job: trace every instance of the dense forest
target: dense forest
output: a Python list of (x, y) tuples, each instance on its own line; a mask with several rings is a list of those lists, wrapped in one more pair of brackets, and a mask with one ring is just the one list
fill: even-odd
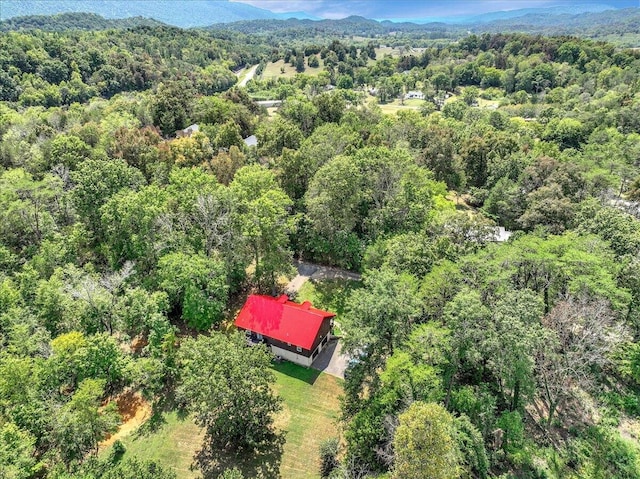
[(107, 19), (92, 13), (67, 13), (48, 16), (44, 15), (34, 15), (10, 18), (0, 22), (0, 30), (4, 31), (19, 30), (35, 30), (37, 29), (47, 31), (72, 30), (99, 30), (121, 28), (131, 28), (141, 26), (162, 26), (162, 23), (154, 19), (142, 17), (132, 17), (121, 19)]
[[(0, 35), (0, 478), (119, 479), (177, 477), (171, 464), (128, 453), (120, 440), (105, 448), (102, 443), (124, 421), (113, 400), (129, 390), (138, 393), (158, 411), (177, 410), (202, 429), (202, 444), (195, 463), (203, 477), (234, 479), (253, 477), (241, 464), (215, 462), (222, 452), (256, 458), (283, 445), (277, 417), (287, 406), (273, 388), (272, 357), (262, 345), (250, 348), (233, 327), (234, 316), (250, 292), (277, 294), (294, 272), (294, 258), (362, 273), (362, 282), (348, 292), (339, 316), (343, 349), (349, 356), (335, 438), (324, 441), (306, 477), (359, 478), (638, 478), (640, 469), (640, 51), (575, 37), (496, 33), (450, 38), (324, 38), (311, 28), (297, 31), (296, 43), (288, 43), (289, 30), (258, 35), (229, 30), (183, 30), (165, 26), (141, 25), (96, 31), (9, 31)], [(238, 86), (239, 69), (256, 65), (256, 77)], [(277, 469), (261, 471), (262, 477), (281, 477)], [(276, 108), (259, 105), (258, 100), (278, 100)], [(195, 123), (199, 131), (184, 135), (181, 130)], [(275, 78), (264, 72), (282, 64)], [(255, 134), (256, 147), (243, 141)]]

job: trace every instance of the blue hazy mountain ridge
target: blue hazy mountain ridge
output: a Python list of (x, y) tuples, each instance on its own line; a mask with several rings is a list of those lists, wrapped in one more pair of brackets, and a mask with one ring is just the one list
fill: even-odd
[(570, 5), (556, 6), (541, 8), (527, 8), (507, 11), (491, 12), (471, 17), (468, 19), (468, 23), (487, 23), (499, 20), (506, 20), (531, 15), (575, 15), (583, 13), (597, 13), (609, 10), (613, 10), (617, 8), (607, 4), (581, 4), (579, 5)]
[(142, 17), (151, 18), (168, 24), (185, 28), (211, 25), (215, 23), (226, 23), (247, 20), (259, 19), (316, 18), (301, 12), (276, 13), (244, 3), (232, 2), (225, 0), (190, 0), (186, 1), (164, 0), (127, 1), (123, 0), (67, 0), (45, 1), (13, 0), (0, 0), (0, 20), (5, 20), (10, 18), (34, 15), (51, 15), (60, 13), (79, 12), (93, 13), (108, 19), (116, 19), (132, 17)]
[[(239, 1), (217, 0), (51, 0), (0, 0), (0, 20), (31, 15), (51, 15), (60, 13), (79, 12), (93, 13), (108, 19), (119, 19), (135, 17), (151, 18), (167, 24), (185, 28), (259, 20), (281, 20), (291, 18), (313, 20), (320, 19), (304, 12), (293, 12), (277, 13)], [(453, 25), (486, 25), (518, 19), (544, 18), (554, 23), (553, 19), (567, 18), (565, 16), (587, 13), (597, 13), (620, 8), (622, 3), (611, 0), (608, 3), (584, 3), (569, 5), (534, 8), (523, 8), (514, 10), (490, 12), (476, 15), (473, 11), (468, 14), (422, 18), (417, 18), (417, 9), (414, 17), (400, 18), (396, 15), (383, 21), (396, 23), (409, 22), (416, 24), (435, 23), (443, 23)], [(395, 11), (393, 6), (396, 2), (389, 2), (385, 4), (389, 13), (398, 12), (398, 8), (407, 2), (398, 2)], [(403, 8), (401, 14), (410, 13), (409, 9)], [(295, 2), (298, 7), (301, 3)]]
[(512, 10), (490, 12), (476, 15), (474, 14), (450, 16), (445, 16), (418, 18), (406, 17), (408, 18), (400, 18), (378, 19), (393, 22), (432, 23), (463, 24), (475, 24), (488, 23), (500, 20), (507, 20), (532, 15), (575, 15), (583, 13), (597, 13), (609, 10), (616, 10), (618, 7), (608, 4), (576, 4), (534, 8), (524, 8)]

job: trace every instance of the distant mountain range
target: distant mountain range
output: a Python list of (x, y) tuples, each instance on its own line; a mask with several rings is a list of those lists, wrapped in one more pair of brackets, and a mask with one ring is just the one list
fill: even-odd
[(96, 14), (108, 19), (119, 19), (133, 17), (140, 17), (151, 18), (164, 23), (185, 28), (206, 26), (216, 23), (227, 23), (244, 20), (301, 18), (312, 19), (317, 18), (302, 12), (280, 14), (246, 4), (224, 0), (77, 0), (51, 0), (47, 1), (27, 0), (0, 0), (0, 20), (5, 20), (16, 17), (39, 15), (49, 15), (73, 12), (83, 12)]
[[(370, 37), (398, 32), (421, 35), (434, 39), (458, 37), (469, 33), (498, 32), (517, 32), (554, 35), (563, 34), (610, 40), (622, 46), (637, 47), (640, 33), (640, 8), (614, 9), (606, 5), (591, 5), (565, 7), (533, 8), (490, 13), (464, 18), (444, 19), (440, 22), (425, 23), (414, 19), (404, 22), (384, 20), (380, 21), (354, 16), (338, 20), (323, 20), (310, 18), (305, 14), (278, 14), (243, 3), (220, 0), (56, 0), (46, 1), (0, 0), (0, 31), (30, 29), (57, 31), (69, 29), (92, 30), (111, 28), (127, 28), (145, 25), (149, 26), (165, 24), (186, 28), (193, 27), (205, 27), (215, 30), (233, 30), (248, 34), (268, 34), (277, 32), (281, 38), (295, 40), (301, 34), (316, 36), (319, 40), (333, 36), (359, 36)], [(93, 10), (89, 13), (59, 13), (83, 8)], [(299, 17), (282, 20), (293, 15)]]
[[(409, 22), (400, 23), (387, 21), (377, 21), (355, 16), (337, 20), (327, 20), (315, 21), (292, 19), (284, 20), (260, 20), (236, 22), (229, 24), (217, 24), (208, 28), (233, 30), (248, 34), (267, 34), (274, 33), (294, 39), (301, 30), (311, 31), (320, 36), (329, 37), (333, 35), (370, 37), (398, 32), (421, 35), (431, 38), (449, 38), (465, 35), (469, 32), (476, 33), (516, 32), (553, 35), (573, 35), (591, 38), (605, 38), (609, 35), (620, 35), (627, 34), (640, 35), (640, 8), (628, 8), (620, 10), (611, 10), (574, 14), (561, 14), (529, 13), (520, 17), (496, 19), (488, 22), (453, 24), (438, 22), (420, 24)], [(635, 40), (628, 46), (638, 46)]]
[(45, 31), (86, 30), (124, 29), (145, 26), (153, 27), (166, 25), (154, 19), (142, 17), (131, 17), (120, 19), (106, 19), (99, 15), (92, 13), (74, 13), (64, 13), (52, 15), (35, 15), (14, 17), (7, 20), (0, 21), (0, 31), (25, 30), (39, 29)]
[(512, 10), (491, 12), (478, 15), (463, 15), (440, 17), (392, 19), (392, 22), (396, 23), (409, 22), (421, 24), (430, 23), (463, 24), (477, 24), (488, 23), (499, 20), (513, 19), (529, 15), (543, 15), (547, 16), (564, 15), (575, 15), (583, 13), (588, 13), (601, 12), (614, 9), (616, 8), (608, 4), (576, 4), (574, 5), (566, 5), (535, 8), (525, 8)]
[[(16, 17), (40, 15), (50, 15), (73, 12), (83, 12), (96, 14), (109, 20), (136, 17), (143, 17), (183, 28), (202, 27), (216, 24), (255, 20), (281, 20), (290, 18), (320, 20), (304, 12), (275, 13), (269, 10), (243, 3), (226, 0), (0, 0), (0, 21)], [(532, 15), (548, 17), (586, 13), (601, 12), (615, 8), (605, 3), (535, 8), (527, 8), (505, 11), (500, 11), (476, 15), (421, 18), (391, 19), (393, 23), (410, 22), (420, 24), (437, 22), (456, 25), (474, 25), (514, 19)]]

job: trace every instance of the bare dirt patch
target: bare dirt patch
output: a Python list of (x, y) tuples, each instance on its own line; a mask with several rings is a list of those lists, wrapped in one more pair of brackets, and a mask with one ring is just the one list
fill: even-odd
[(150, 417), (152, 413), (152, 407), (147, 401), (143, 399), (139, 392), (129, 391), (120, 395), (115, 399), (121, 419), (121, 424), (117, 431), (100, 443), (99, 447), (102, 451), (112, 445), (115, 441), (131, 434)]
[(640, 420), (625, 417), (621, 421), (618, 427), (621, 436), (626, 439), (633, 441), (640, 441)]

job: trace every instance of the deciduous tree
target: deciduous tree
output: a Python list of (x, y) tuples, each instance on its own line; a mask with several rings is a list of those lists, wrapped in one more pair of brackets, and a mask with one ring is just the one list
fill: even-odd
[(97, 453), (99, 443), (107, 433), (114, 431), (118, 423), (118, 415), (114, 403), (104, 409), (100, 408), (101, 402), (104, 392), (104, 382), (100, 380), (86, 379), (80, 385), (78, 389), (67, 403), (62, 406), (53, 416), (51, 439), (65, 464), (69, 465), (73, 462), (81, 462), (87, 453)]
[(175, 252), (161, 257), (158, 263), (158, 275), (160, 287), (167, 292), (172, 306), (181, 312), (181, 316), (190, 326), (203, 331), (220, 322), (226, 305), (228, 290), (224, 265), (220, 260), (214, 257), (207, 257), (201, 254), (187, 254), (180, 252)]
[(454, 418), (440, 405), (433, 403), (415, 402), (404, 413), (399, 416), (399, 424), (396, 430), (394, 440), (395, 460), (392, 477), (399, 479), (453, 479), (460, 476), (459, 452), (455, 438)]
[(602, 299), (591, 299), (586, 296), (578, 297), (570, 296), (559, 303), (543, 318), (542, 323), (552, 333), (544, 348), (539, 349), (536, 367), (540, 394), (546, 400), (548, 408), (547, 426), (550, 426), (557, 410), (578, 389), (588, 389), (594, 384), (594, 370), (603, 368), (610, 360), (611, 354), (624, 339), (624, 328), (615, 318), (606, 301)]
[(275, 376), (269, 370), (270, 358), (264, 346), (247, 348), (244, 336), (238, 333), (229, 336), (215, 332), (209, 337), (202, 335), (195, 339), (190, 338), (184, 341), (179, 352), (179, 362), (181, 366), (180, 384), (177, 391), (179, 397), (195, 415), (196, 423), (205, 428), (206, 440), (213, 446), (234, 449), (253, 449), (262, 445), (274, 437), (273, 426), (273, 414), (281, 410), (280, 400), (270, 388)]

